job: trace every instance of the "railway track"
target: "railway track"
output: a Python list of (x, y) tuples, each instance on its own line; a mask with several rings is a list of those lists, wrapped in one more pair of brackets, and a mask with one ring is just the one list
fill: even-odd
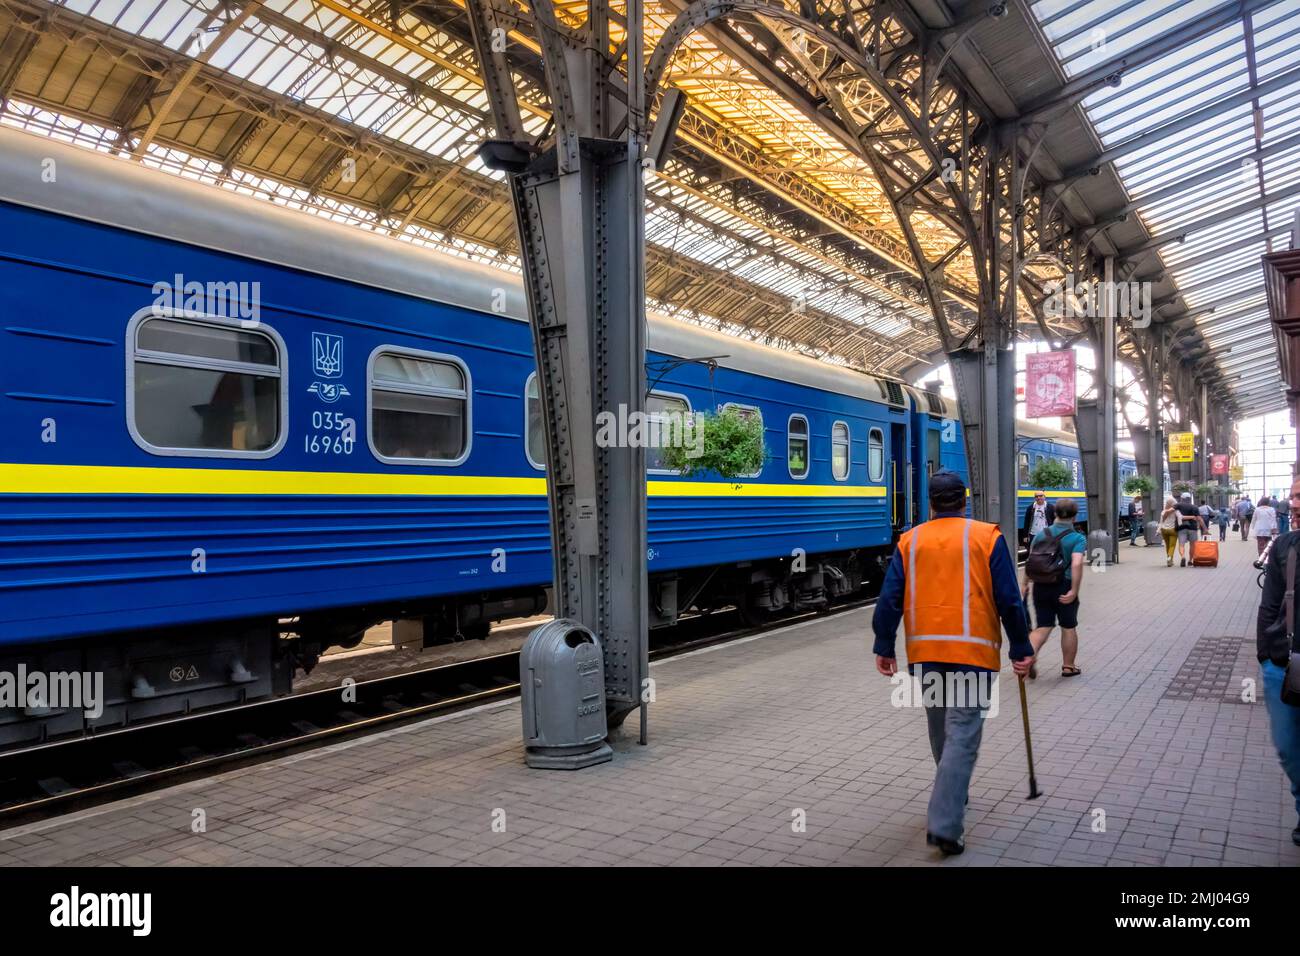
[[(461, 711), (486, 702), (508, 699), (519, 694), (517, 651), (355, 683), (346, 698), (341, 687), (316, 690), (227, 710), (204, 713), (45, 744), (0, 755), (0, 829), (58, 815), (427, 718)], [(746, 626), (715, 632), (721, 621), (735, 622), (735, 615), (726, 612), (686, 620), (651, 651), (651, 660), (661, 660), (709, 646), (722, 644), (819, 616), (816, 612), (785, 616), (758, 627)], [(820, 616), (840, 615), (875, 603), (872, 596), (838, 604)]]

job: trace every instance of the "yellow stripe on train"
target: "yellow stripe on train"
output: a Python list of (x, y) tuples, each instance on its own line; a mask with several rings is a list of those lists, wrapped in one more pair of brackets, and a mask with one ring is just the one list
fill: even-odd
[[(61, 495), (296, 495), (325, 496), (545, 496), (545, 477), (471, 476), (456, 474), (406, 474), (276, 471), (256, 469), (0, 464), (0, 494)], [(714, 481), (681, 481), (647, 480), (648, 495), (666, 497), (756, 497), (883, 498), (888, 493), (884, 485), (831, 485)]]
[[(1086, 496), (1086, 491), (1048, 489), (1042, 490), (1047, 497), (1064, 498), (1082, 498)], [(1024, 490), (1022, 489), (1017, 492), (1018, 497), (1023, 498), (1032, 498), (1038, 493), (1033, 490)]]

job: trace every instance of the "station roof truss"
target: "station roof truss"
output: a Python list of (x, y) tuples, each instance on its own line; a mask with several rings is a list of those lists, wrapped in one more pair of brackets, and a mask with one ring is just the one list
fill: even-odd
[[(999, 124), (1023, 139), (1024, 187), (1012, 198), (1023, 229), (1024, 293), (1016, 315), (1021, 332), (1069, 343), (1084, 334), (1083, 322), (1044, 315), (1042, 285), (1061, 276), (1066, 239), (1086, 236), (1094, 252), (1117, 255), (1124, 277), (1154, 281), (1160, 321), (1179, 323), (1178, 350), (1242, 411), (1274, 408), (1265, 308), (1257, 261), (1267, 236), (1280, 243), (1296, 188), (1297, 89), (1284, 80), (1300, 38), (1296, 0), (1184, 3), (1178, 19), (1159, 16), (1160, 0), (1022, 0), (994, 19), (986, 2), (786, 0), (786, 7), (739, 3), (731, 15), (692, 33), (667, 63), (660, 89), (681, 89), (687, 102), (671, 155), (646, 183), (647, 291), (651, 306), (689, 321), (869, 372), (907, 376), (935, 361), (976, 321), (979, 268), (932, 148), (834, 44), (771, 13), (789, 9), (862, 41), (895, 94), (916, 103), (930, 139), (950, 142)], [(481, 165), (475, 150), (494, 130), (462, 0), (0, 0), (0, 120), (371, 230), (515, 270), (519, 268), (513, 209), (504, 176)], [(550, 116), (540, 56), (526, 3), (513, 2), (507, 53), (518, 83), (525, 130), (541, 140)], [(647, 2), (647, 55), (688, 5), (686, 0)], [(937, 275), (950, 341), (939, 334), (917, 253)], [(562, 0), (556, 7), (562, 26), (579, 34), (587, 4)], [(982, 184), (957, 171), (970, 210), (980, 213)], [(1132, 333), (1120, 340), (1123, 356), (1138, 363), (1141, 342)], [(1253, 157), (1257, 183), (1248, 187), (1241, 163)], [(1187, 118), (1233, 101), (1195, 126)], [(1205, 358), (1205, 344), (1218, 351), (1226, 370)], [(1120, 59), (1124, 83), (1106, 83)], [(1157, 162), (1171, 147), (1178, 167)], [(613, 60), (623, 36), (609, 36)]]

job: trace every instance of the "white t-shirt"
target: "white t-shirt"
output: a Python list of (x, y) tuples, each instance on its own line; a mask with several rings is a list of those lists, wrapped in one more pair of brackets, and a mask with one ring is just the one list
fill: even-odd
[(1277, 517), (1275, 509), (1267, 505), (1256, 507), (1251, 523), (1250, 530), (1255, 537), (1270, 537), (1278, 531)]
[(1045, 529), (1047, 525), (1046, 516), (1046, 503), (1041, 506), (1035, 504), (1031, 506), (1033, 509), (1033, 516), (1031, 520), (1030, 531), (1031, 539)]

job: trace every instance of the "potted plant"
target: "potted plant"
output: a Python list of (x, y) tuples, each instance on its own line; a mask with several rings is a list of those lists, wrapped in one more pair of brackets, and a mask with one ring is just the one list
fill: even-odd
[(765, 457), (762, 420), (732, 406), (715, 412), (699, 411), (687, 416), (679, 436), (681, 440), (670, 441), (662, 451), (662, 461), (665, 467), (677, 471), (685, 477), (694, 478), (715, 474), (725, 479), (735, 479), (753, 475), (761, 470)]
[(1034, 467), (1030, 474), (1029, 484), (1033, 487), (1044, 490), (1068, 487), (1072, 484), (1072, 474), (1065, 464), (1055, 458), (1043, 457)]
[(1132, 474), (1124, 482), (1122, 488), (1124, 494), (1131, 497), (1144, 497), (1150, 494), (1155, 486), (1153, 479), (1149, 475), (1137, 474)]

